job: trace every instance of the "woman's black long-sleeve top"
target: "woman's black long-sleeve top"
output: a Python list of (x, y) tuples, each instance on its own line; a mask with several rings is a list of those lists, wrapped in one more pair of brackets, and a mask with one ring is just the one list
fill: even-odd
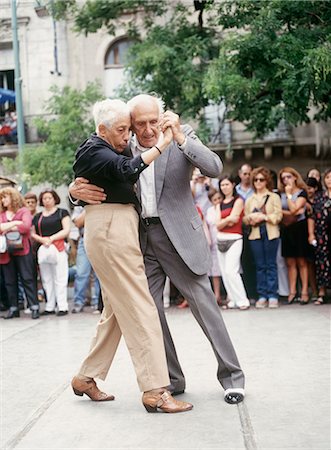
[(139, 202), (134, 191), (134, 184), (138, 179), (140, 174), (147, 166), (140, 156), (132, 158), (123, 155), (110, 146), (106, 141), (94, 134), (92, 134), (88, 139), (81, 144), (76, 153), (73, 167), (76, 177), (86, 177), (91, 183), (103, 188), (107, 197), (104, 203), (120, 203), (124, 204), (133, 203), (139, 210)]

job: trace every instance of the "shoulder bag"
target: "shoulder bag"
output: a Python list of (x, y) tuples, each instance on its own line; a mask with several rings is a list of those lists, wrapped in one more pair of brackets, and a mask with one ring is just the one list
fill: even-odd
[(3, 253), (5, 253), (7, 250), (7, 241), (5, 235), (0, 235), (0, 254)]
[(218, 250), (222, 253), (224, 253), (228, 251), (234, 243), (243, 238), (237, 238), (239, 239), (223, 240), (218, 240), (217, 243)]
[(7, 245), (7, 251), (10, 253), (23, 250), (24, 246), (23, 245), (23, 240), (22, 236), (19, 231), (9, 231), (5, 234)]

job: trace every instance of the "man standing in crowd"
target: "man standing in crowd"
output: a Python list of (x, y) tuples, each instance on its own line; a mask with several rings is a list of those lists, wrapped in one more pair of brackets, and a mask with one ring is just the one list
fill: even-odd
[(25, 202), (28, 209), (29, 209), (32, 216), (33, 218), (37, 212), (37, 195), (32, 192), (27, 192), (24, 196)]
[(253, 194), (253, 190), (251, 185), (251, 181), (250, 177), (251, 177), (252, 168), (249, 164), (245, 164), (240, 167), (240, 168), (238, 172), (238, 175), (240, 179), (240, 183), (236, 185), (236, 190), (239, 195), (243, 198), (244, 202)]
[[(256, 272), (253, 255), (248, 241), (249, 227), (243, 225), (243, 249), (241, 259), (243, 274), (243, 278), (248, 297), (251, 299), (257, 299), (256, 286)], [(243, 164), (238, 171), (238, 175), (240, 179), (240, 183), (236, 184), (236, 191), (245, 202), (254, 192), (251, 183), (251, 177), (252, 167), (248, 164)]]
[[(211, 259), (201, 220), (194, 205), (190, 185), (191, 174), (194, 167), (198, 167), (203, 174), (210, 177), (218, 177), (222, 168), (222, 163), (218, 156), (201, 143), (191, 127), (187, 125), (181, 126), (178, 115), (168, 111), (163, 114), (163, 101), (149, 95), (138, 95), (128, 102), (131, 111), (132, 129), (135, 133), (130, 146), (134, 156), (142, 153), (157, 143), (161, 129), (172, 128), (173, 140), (164, 153), (141, 174), (137, 187), (142, 206), (141, 244), (150, 290), (159, 312), (164, 337), (169, 373), (171, 382), (170, 391), (176, 395), (185, 391), (185, 381), (166, 319), (163, 304), (163, 291), (167, 274), (188, 301), (192, 312), (211, 344), (218, 363), (217, 377), (224, 389), (224, 398), (227, 403), (236, 404), (244, 399), (244, 376), (218, 307), (207, 273), (210, 267)], [(71, 196), (89, 203), (99, 203), (105, 200), (105, 195), (95, 186), (87, 184), (87, 180), (77, 179), (70, 189)]]

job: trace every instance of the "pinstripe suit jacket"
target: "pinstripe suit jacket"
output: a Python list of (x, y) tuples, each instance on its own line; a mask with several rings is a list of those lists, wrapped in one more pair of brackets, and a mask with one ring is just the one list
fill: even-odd
[[(193, 168), (198, 167), (203, 174), (210, 177), (219, 177), (223, 166), (220, 158), (203, 144), (198, 138), (191, 127), (183, 124), (182, 129), (187, 138), (187, 143), (184, 150), (179, 149), (176, 142), (172, 142), (155, 162), (155, 177), (156, 197), (158, 213), (163, 226), (170, 240), (185, 263), (194, 274), (201, 275), (207, 273), (211, 265), (211, 258), (208, 244), (203, 229), (200, 217), (195, 207), (191, 191), (190, 184)], [(140, 235), (142, 252), (144, 253), (147, 241), (146, 230), (142, 226)], [(138, 184), (138, 196), (139, 194), (139, 182)]]

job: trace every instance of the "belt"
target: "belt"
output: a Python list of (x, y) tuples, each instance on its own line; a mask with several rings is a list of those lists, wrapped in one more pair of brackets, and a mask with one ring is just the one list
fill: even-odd
[(158, 217), (150, 217), (146, 218), (143, 218), (142, 220), (145, 225), (148, 226), (152, 224), (160, 224), (161, 222), (160, 218)]

